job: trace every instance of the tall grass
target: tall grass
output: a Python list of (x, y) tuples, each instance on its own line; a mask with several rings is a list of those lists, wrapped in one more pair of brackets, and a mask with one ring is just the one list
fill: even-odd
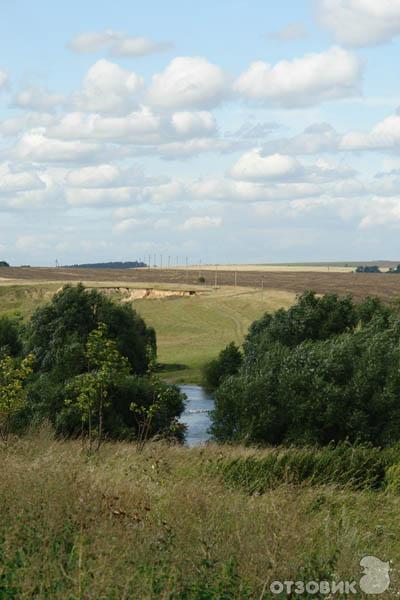
[(272, 449), (263, 455), (256, 454), (223, 459), (211, 466), (211, 470), (220, 473), (224, 481), (232, 486), (241, 488), (248, 493), (263, 493), (268, 489), (284, 484), (303, 484), (315, 486), (334, 484), (356, 490), (365, 489), (375, 490), (384, 488), (390, 478), (392, 490), (395, 486), (394, 480), (397, 476), (400, 482), (399, 471), (390, 467), (400, 462), (400, 448), (383, 450), (373, 447), (362, 445), (354, 446), (345, 443), (321, 448), (282, 448)]
[(373, 491), (356, 491), (335, 486), (312, 486), (281, 485), (262, 494), (247, 494), (239, 487), (227, 485), (218, 472), (209, 466), (252, 456), (264, 461), (269, 453), (214, 446), (192, 450), (160, 444), (149, 444), (141, 453), (127, 443), (107, 444), (95, 455), (87, 456), (79, 442), (54, 441), (50, 433), (42, 432), (39, 436), (17, 440), (0, 448), (2, 475), (0, 479), (0, 599), (100, 600), (147, 599), (229, 600), (270, 598), (269, 583), (275, 579), (320, 578), (327, 575), (353, 579), (359, 572), (359, 559), (366, 554), (373, 554), (383, 559), (400, 560), (399, 495)]

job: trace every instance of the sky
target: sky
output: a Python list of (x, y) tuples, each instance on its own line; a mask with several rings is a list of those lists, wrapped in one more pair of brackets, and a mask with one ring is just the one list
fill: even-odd
[(400, 0), (202, 0), (201, 4), (185, 0), (109, 1), (0, 0), (0, 259), (15, 264), (47, 265), (135, 259), (185, 263), (253, 263), (400, 259)]

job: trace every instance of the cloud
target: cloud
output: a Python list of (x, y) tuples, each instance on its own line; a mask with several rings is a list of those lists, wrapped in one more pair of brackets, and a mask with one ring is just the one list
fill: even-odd
[(130, 219), (125, 219), (116, 224), (113, 229), (114, 231), (115, 232), (119, 234), (123, 234), (138, 228), (138, 227), (142, 226), (143, 222), (140, 220), (133, 218), (128, 218)]
[(89, 189), (94, 188), (125, 188), (131, 186), (146, 186), (157, 185), (165, 182), (165, 177), (160, 176), (156, 177), (145, 177), (142, 169), (137, 165), (133, 165), (123, 168), (115, 165), (107, 164), (99, 164), (99, 165), (84, 167), (72, 170), (67, 173), (65, 178), (65, 182), (68, 187)]
[(400, 227), (400, 203), (398, 195), (391, 197), (373, 197), (372, 200), (368, 205), (366, 213), (362, 219), (360, 225), (361, 228), (370, 228), (380, 226), (388, 227), (389, 226)]
[(117, 41), (111, 48), (111, 55), (123, 57), (137, 57), (157, 53), (165, 52), (170, 50), (175, 46), (170, 42), (157, 42), (145, 37), (131, 37), (127, 36)]
[(139, 57), (151, 54), (163, 52), (170, 50), (174, 45), (170, 42), (156, 42), (146, 37), (132, 36), (111, 30), (106, 30), (99, 32), (89, 32), (83, 33), (75, 37), (68, 43), (68, 47), (73, 51), (80, 54), (98, 52), (108, 47), (110, 55), (124, 57)]
[(24, 109), (28, 109), (36, 111), (51, 111), (58, 106), (65, 102), (65, 96), (58, 94), (53, 94), (41, 87), (29, 87), (16, 94), (13, 102), (14, 106)]
[(328, 152), (329, 153), (337, 151), (340, 140), (340, 136), (330, 124), (326, 123), (316, 123), (306, 128), (302, 133), (289, 138), (280, 138), (269, 141), (263, 145), (263, 153), (299, 154), (309, 155)]
[(48, 113), (33, 112), (31, 113), (26, 113), (13, 117), (8, 118), (0, 121), (0, 133), (5, 137), (12, 137), (17, 135), (26, 130), (41, 127), (48, 127), (56, 123), (56, 118), (54, 114)]
[(211, 113), (205, 111), (195, 112), (186, 111), (184, 112), (177, 112), (172, 115), (172, 122), (176, 132), (186, 137), (195, 137), (213, 134), (216, 130), (216, 124), (215, 119)]
[(193, 217), (189, 218), (183, 223), (182, 228), (184, 230), (192, 230), (207, 229), (219, 227), (222, 225), (222, 218), (217, 217), (201, 216)]
[(277, 31), (268, 32), (266, 35), (267, 38), (272, 40), (284, 42), (293, 41), (303, 39), (309, 36), (309, 34), (305, 27), (303, 23), (299, 22), (292, 22), (282, 29)]
[(339, 146), (340, 150), (353, 151), (364, 151), (373, 150), (371, 151), (383, 150), (394, 151), (400, 149), (400, 115), (396, 114), (388, 117), (374, 126), (371, 131), (367, 133), (359, 132), (350, 132), (344, 135), (341, 140)]
[(30, 161), (42, 163), (63, 162), (72, 162), (84, 160), (92, 161), (100, 158), (103, 148), (99, 144), (87, 143), (80, 141), (66, 141), (47, 138), (43, 127), (25, 132), (12, 150), (6, 152), (15, 158), (24, 161)]
[(234, 86), (238, 93), (249, 99), (288, 108), (310, 106), (317, 104), (323, 101), (352, 96), (360, 93), (362, 70), (362, 65), (359, 59), (353, 54), (339, 47), (333, 47), (324, 52), (307, 54), (303, 57), (290, 61), (284, 60), (274, 65), (261, 61), (252, 63), (247, 71), (241, 74)]
[(0, 91), (4, 90), (6, 87), (8, 83), (8, 73), (4, 70), (0, 69)]
[(143, 78), (135, 73), (125, 69), (116, 64), (105, 59), (101, 59), (92, 66), (87, 73), (84, 79), (82, 92), (75, 94), (73, 102), (77, 110), (81, 111), (107, 113), (114, 113), (129, 112), (137, 103), (137, 96), (144, 84)]
[(182, 108), (186, 109), (193, 108), (208, 108), (218, 105), (228, 92), (228, 78), (220, 67), (209, 62), (205, 58), (195, 57), (178, 57), (171, 61), (164, 71), (153, 76), (152, 83), (148, 95), (151, 104), (165, 108)]
[(58, 124), (48, 129), (47, 134), (51, 137), (74, 140), (80, 139), (93, 140), (98, 140), (123, 143), (127, 142), (134, 143), (155, 143), (159, 141), (160, 135), (161, 120), (159, 116), (153, 113), (150, 108), (142, 107), (122, 117), (114, 116), (105, 116), (97, 114), (87, 114), (80, 112), (69, 113), (60, 119)]
[(338, 166), (321, 159), (310, 165), (303, 165), (294, 157), (280, 154), (264, 155), (259, 147), (243, 154), (230, 170), (230, 176), (234, 179), (242, 181), (255, 182), (289, 182), (293, 181), (314, 183), (318, 184), (322, 183), (335, 182), (351, 178), (357, 174), (355, 170), (343, 164)]
[(370, 46), (387, 42), (400, 34), (400, 6), (397, 0), (318, 0), (318, 11), (321, 24), (332, 32), (338, 42), (342, 44), (354, 47)]
[(260, 149), (255, 149), (248, 152), (241, 157), (239, 159), (231, 169), (230, 174), (234, 179), (249, 181), (279, 180), (286, 179), (297, 178), (302, 174), (303, 170), (299, 162), (293, 157), (277, 154), (266, 156), (262, 156)]
[(0, 167), (0, 194), (6, 194), (15, 193), (32, 190), (44, 189), (46, 186), (43, 180), (39, 177), (37, 173), (33, 171), (21, 171), (10, 167), (9, 163), (3, 163)]

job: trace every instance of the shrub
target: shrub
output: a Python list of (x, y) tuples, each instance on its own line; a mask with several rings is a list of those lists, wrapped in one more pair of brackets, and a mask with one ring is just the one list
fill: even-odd
[(6, 353), (14, 357), (20, 354), (22, 350), (22, 344), (20, 336), (21, 328), (20, 320), (15, 317), (0, 316), (0, 352)]

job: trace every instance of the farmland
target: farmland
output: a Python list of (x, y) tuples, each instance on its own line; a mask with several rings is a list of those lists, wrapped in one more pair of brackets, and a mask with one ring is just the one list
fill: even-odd
[(311, 289), (320, 294), (331, 292), (341, 295), (352, 294), (357, 301), (369, 295), (375, 295), (388, 301), (400, 296), (400, 277), (385, 273), (370, 274), (366, 273), (305, 271), (300, 266), (293, 270), (274, 271), (264, 270), (245, 270), (237, 272), (231, 269), (221, 267), (212, 269), (136, 269), (128, 270), (106, 269), (23, 268), (0, 268), (0, 279), (5, 283), (42, 282), (104, 282), (150, 286), (154, 283), (165, 285), (181, 285), (192, 286), (199, 283), (199, 277), (204, 278), (204, 286), (235, 286), (257, 288), (262, 288), (299, 294), (306, 289)]

